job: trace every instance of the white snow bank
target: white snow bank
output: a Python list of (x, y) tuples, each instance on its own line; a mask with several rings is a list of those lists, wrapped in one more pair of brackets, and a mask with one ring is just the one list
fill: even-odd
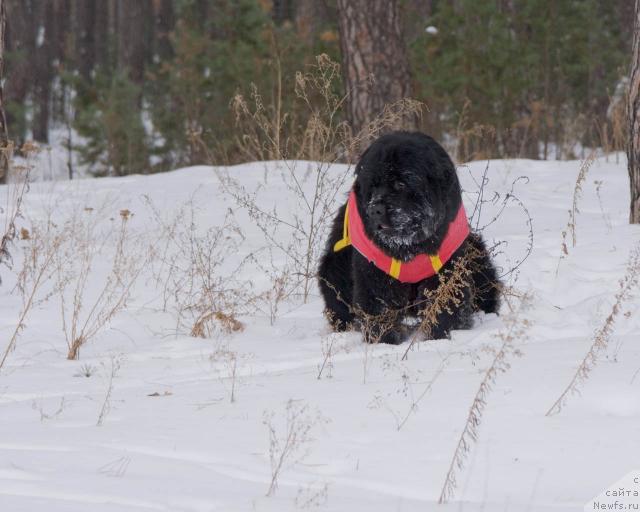
[[(625, 163), (597, 159), (586, 178), (577, 216), (577, 245), (558, 263), (580, 162), (489, 161), (484, 198), (496, 200), (484, 205), (480, 225), (490, 222), (519, 176), (512, 192), (526, 206), (533, 225), (533, 251), (509, 280), (519, 292), (531, 292), (529, 341), (517, 341), (523, 354), (506, 374), (500, 374), (489, 397), (478, 437), (461, 471), (453, 504), (435, 505), (474, 394), (497, 345), (502, 317), (480, 317), (474, 330), (453, 333), (452, 340), (424, 341), (402, 362), (404, 347), (364, 346), (355, 332), (333, 336), (336, 353), (320, 381), (317, 377), (329, 335), (316, 289), (307, 305), (291, 300), (272, 327), (266, 314), (241, 318), (245, 331), (204, 340), (176, 331), (176, 317), (161, 311), (161, 294), (147, 274), (141, 278), (126, 309), (82, 349), (79, 361), (67, 361), (57, 296), (32, 310), (17, 345), (0, 374), (0, 510), (5, 511), (249, 511), (281, 511), (307, 507), (330, 511), (451, 510), (575, 510), (640, 464), (640, 300), (625, 303), (608, 350), (581, 391), (558, 416), (544, 414), (564, 389), (609, 311), (630, 251), (640, 238), (640, 226), (628, 226), (628, 179)], [(254, 252), (263, 246), (262, 232), (222, 191), (213, 168), (196, 167), (159, 175), (32, 184), (19, 225), (26, 227), (50, 214), (61, 223), (75, 210), (91, 207), (117, 219), (120, 209), (132, 210), (131, 228), (140, 235), (140, 246), (157, 228), (145, 195), (167, 219), (192, 197), (195, 208), (193, 220), (199, 233), (220, 224), (233, 209), (244, 236), (227, 265)], [(266, 413), (273, 412), (273, 427), (282, 435), (287, 402), (292, 399), (313, 427), (297, 464), (284, 466), (275, 496), (265, 497), (271, 478)], [(224, 170), (251, 192), (260, 184), (258, 203), (293, 217), (298, 202), (277, 177), (282, 165), (274, 163), (240, 165)], [(509, 200), (500, 218), (484, 230), (488, 241), (504, 241), (498, 263), (507, 269), (524, 257), (529, 239), (526, 214), (516, 201)], [(4, 283), (0, 288), (0, 349), (4, 349), (22, 306), (12, 272), (1, 267)], [(475, 192), (488, 162), (474, 162), (459, 168), (469, 214), (474, 210)], [(271, 286), (268, 276), (250, 264), (239, 277), (258, 288)], [(232, 384), (230, 361), (210, 357), (222, 347), (235, 353), (235, 403), (229, 401)], [(102, 426), (96, 426), (108, 389), (112, 357), (120, 361)], [(14, 273), (20, 270), (20, 244), (14, 247)], [(412, 400), (431, 386), (412, 413)], [(8, 187), (1, 187), (0, 199), (5, 205)], [(396, 424), (411, 412), (401, 431)], [(286, 259), (275, 253), (275, 266)], [(98, 273), (107, 266), (97, 260)]]

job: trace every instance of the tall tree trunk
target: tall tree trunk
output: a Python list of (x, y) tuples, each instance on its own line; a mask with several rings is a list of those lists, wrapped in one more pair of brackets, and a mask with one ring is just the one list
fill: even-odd
[(110, 47), (114, 40), (112, 29), (113, 27), (113, 18), (115, 10), (113, 6), (113, 0), (101, 0), (96, 2), (94, 12), (95, 20), (92, 28), (95, 34), (94, 38), (95, 56), (95, 60), (94, 67), (100, 69), (104, 72), (112, 69), (112, 54)]
[(51, 105), (51, 84), (53, 77), (53, 69), (52, 65), (53, 57), (52, 52), (53, 48), (54, 14), (52, 0), (42, 0), (35, 3), (35, 18), (37, 25), (36, 52), (33, 60), (35, 64), (34, 89), (34, 96), (35, 110), (32, 125), (33, 139), (40, 142), (47, 143), (49, 139), (49, 124)]
[[(402, 34), (398, 0), (338, 0), (338, 17), (342, 58), (342, 74), (348, 96), (347, 107), (347, 116), (354, 134), (358, 134), (381, 113), (386, 105), (410, 96), (411, 90), (411, 78), (408, 57)], [(415, 128), (415, 119), (405, 119), (401, 125), (392, 128)]]
[(4, 109), (3, 79), (4, 63), (4, 48), (6, 20), (6, 9), (5, 0), (0, 0), (0, 184), (5, 183), (8, 175), (10, 156), (11, 158), (8, 137), (8, 133)]
[[(10, 52), (16, 56), (11, 64), (10, 77), (4, 85), (4, 98), (7, 104), (24, 105), (28, 94), (33, 91), (33, 78), (34, 66), (30, 57), (35, 55), (36, 31), (36, 25), (33, 2), (22, 0), (4, 0), (7, 19), (11, 20), (10, 24), (5, 27), (5, 52)], [(7, 123), (10, 128), (10, 138), (20, 146), (26, 135), (26, 116), (24, 112), (16, 112), (14, 116), (9, 112), (5, 112)]]
[(628, 110), (629, 136), (627, 153), (628, 157), (628, 169), (630, 180), (630, 191), (631, 195), (630, 212), (630, 223), (640, 223), (640, 0), (636, 0), (635, 5), (635, 18), (632, 55), (632, 60), (629, 89)]
[[(79, 73), (85, 83), (90, 83), (92, 79), (92, 72), (96, 63), (96, 42), (95, 33), (96, 25), (106, 25), (106, 19), (96, 19), (96, 0), (80, 0), (75, 2), (75, 11), (74, 28), (76, 45), (75, 52), (75, 57)], [(102, 0), (97, 3), (104, 3)]]
[(73, 3), (69, 0), (53, 0), (52, 7), (53, 26), (50, 41), (51, 48), (50, 52), (52, 63), (52, 83), (57, 78), (62, 78), (57, 87), (52, 87), (51, 102), (51, 119), (54, 123), (66, 121), (66, 110), (67, 98), (63, 74), (66, 69), (73, 69), (74, 55), (72, 40), (70, 36), (72, 30), (73, 12)]
[(173, 48), (170, 36), (175, 27), (175, 19), (174, 4), (173, 0), (155, 0), (153, 5), (155, 26), (154, 35), (155, 37), (154, 52), (161, 63), (168, 60), (173, 56)]
[(153, 20), (153, 9), (150, 0), (120, 0), (118, 8), (118, 66), (127, 69), (130, 79), (137, 84), (142, 84), (145, 74), (145, 66), (151, 54), (151, 40), (149, 29)]

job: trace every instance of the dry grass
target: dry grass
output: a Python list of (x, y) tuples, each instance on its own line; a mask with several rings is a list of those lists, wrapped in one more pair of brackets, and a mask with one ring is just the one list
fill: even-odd
[(176, 332), (185, 332), (195, 337), (209, 338), (219, 333), (229, 334), (243, 330), (244, 326), (237, 318), (241, 314), (255, 311), (256, 299), (250, 283), (241, 281), (238, 277), (247, 261), (251, 259), (251, 255), (232, 266), (227, 265), (228, 257), (240, 253), (240, 244), (245, 238), (232, 217), (228, 215), (221, 226), (212, 226), (205, 230), (198, 229), (198, 211), (194, 204), (193, 198), (171, 213), (169, 219), (165, 219), (149, 198), (145, 199), (161, 231), (152, 270), (155, 285), (161, 290), (164, 311), (170, 311), (176, 318)]
[[(94, 337), (120, 312), (124, 309), (140, 274), (146, 267), (153, 251), (140, 250), (141, 234), (132, 233), (129, 226), (133, 215), (128, 209), (119, 210), (118, 219), (109, 216), (105, 209), (86, 208), (81, 212), (77, 212), (63, 225), (66, 236), (55, 257), (57, 276), (57, 291), (60, 301), (62, 324), (68, 347), (67, 359), (78, 359), (81, 347)], [(98, 257), (107, 257), (108, 265), (107, 269), (97, 269)]]
[(610, 96), (605, 120), (593, 120), (595, 125), (599, 140), (607, 161), (611, 152), (616, 152), (616, 163), (619, 163), (619, 153), (626, 150), (628, 138), (627, 129), (628, 129), (627, 112), (626, 113), (629, 82), (626, 76), (616, 87), (614, 94)]
[(263, 250), (256, 253), (252, 259), (254, 265), (258, 269), (267, 277), (270, 284), (267, 289), (256, 295), (254, 304), (259, 311), (268, 317), (271, 325), (274, 325), (281, 312), (283, 307), (294, 297), (299, 290), (299, 284), (300, 280), (290, 262), (279, 263), (274, 256), (274, 252), (272, 248), (268, 247)]
[(456, 126), (452, 144), (447, 148), (457, 163), (480, 159), (490, 158), (497, 144), (497, 132), (494, 126), (473, 122), (469, 118), (469, 110), (471, 106), (471, 102), (467, 99), (463, 104)]
[(229, 399), (230, 403), (235, 403), (237, 399), (239, 389), (245, 381), (244, 377), (248, 362), (253, 356), (253, 354), (243, 354), (233, 350), (227, 346), (221, 346), (214, 351), (209, 358), (215, 373), (223, 385), (228, 389)]
[(23, 247), (23, 265), (18, 277), (17, 288), (21, 294), (23, 304), (18, 321), (0, 361), (0, 369), (2, 369), (8, 356), (14, 349), (20, 333), (25, 327), (26, 318), (33, 308), (42, 301), (47, 300), (55, 290), (49, 290), (42, 299), (38, 296), (47, 283), (55, 279), (55, 260), (65, 241), (64, 234), (60, 232), (52, 222), (48, 221), (41, 226), (34, 227), (31, 232), (22, 231)]
[(595, 159), (595, 152), (592, 152), (581, 164), (574, 188), (572, 202), (572, 207), (569, 213), (569, 219), (567, 227), (571, 234), (572, 243), (572, 247), (575, 247), (577, 242), (576, 228), (577, 222), (577, 216), (579, 213), (578, 203), (582, 196), (582, 187), (586, 179), (587, 174)]
[(333, 366), (333, 357), (339, 354), (349, 354), (357, 345), (351, 340), (345, 339), (338, 333), (329, 333), (328, 335), (322, 336), (320, 340), (321, 344), (322, 361), (318, 366), (317, 380), (321, 380), (324, 375), (327, 378), (332, 378)]
[[(498, 269), (499, 273), (498, 278), (506, 285), (514, 286), (519, 276), (520, 268), (529, 257), (533, 250), (534, 239), (533, 220), (528, 208), (520, 198), (518, 194), (518, 188), (529, 183), (529, 176), (519, 176), (513, 179), (508, 189), (500, 192), (496, 190), (491, 194), (486, 193), (489, 182), (488, 174), (490, 165), (488, 160), (480, 180), (471, 173), (470, 177), (476, 186), (476, 190), (464, 190), (463, 194), (471, 199), (475, 197), (473, 209), (469, 217), (469, 223), (474, 232), (481, 234), (488, 228), (502, 219), (507, 208), (516, 206), (525, 219), (523, 229), (527, 236), (527, 241), (524, 252), (515, 257), (513, 251), (508, 251), (508, 241), (504, 240), (496, 241), (493, 246), (488, 247), (488, 251), (494, 262), (500, 255), (505, 261), (507, 265)], [(485, 214), (488, 208), (492, 212), (489, 216)]]
[(629, 300), (640, 282), (640, 244), (632, 250), (624, 275), (619, 282), (619, 288), (616, 294), (614, 303), (602, 326), (594, 334), (592, 343), (566, 388), (546, 413), (547, 416), (559, 413), (562, 409), (570, 395), (578, 394), (580, 387), (589, 377), (598, 360), (599, 356), (609, 345), (617, 317), (620, 315), (624, 303)]
[(588, 113), (575, 111), (567, 105), (553, 105), (540, 99), (532, 100), (513, 122), (507, 125), (492, 124), (483, 110), (484, 105), (475, 105), (468, 99), (461, 104), (457, 117), (436, 110), (423, 127), (428, 133), (437, 134), (457, 163), (493, 158), (521, 158), (565, 160), (583, 158), (588, 148), (597, 148), (602, 150), (608, 160), (609, 153), (616, 152), (616, 162), (620, 152), (625, 150), (627, 141), (626, 100), (628, 84), (621, 82), (609, 100), (609, 106), (604, 116), (595, 110)]
[(271, 467), (271, 478), (269, 487), (266, 496), (272, 496), (278, 488), (278, 479), (283, 470), (302, 461), (309, 454), (310, 445), (313, 441), (312, 431), (317, 426), (327, 423), (326, 419), (318, 412), (313, 413), (306, 404), (291, 399), (286, 403), (283, 428), (280, 432), (276, 419), (276, 414), (272, 411), (265, 411), (263, 421), (269, 431), (269, 456)]
[(107, 386), (104, 397), (96, 424), (96, 426), (102, 426), (106, 417), (111, 410), (111, 400), (113, 392), (114, 380), (122, 367), (123, 359), (121, 355), (116, 356), (112, 355), (110, 358), (110, 364), (108, 368), (106, 364), (102, 363), (102, 367), (106, 374)]
[(211, 321), (216, 321), (221, 328), (223, 332), (228, 334), (241, 331), (245, 328), (241, 322), (231, 315), (220, 311), (208, 311), (197, 318), (191, 330), (190, 335), (194, 337), (206, 338), (210, 336), (210, 330), (208, 326)]
[(556, 275), (558, 274), (559, 268), (562, 260), (569, 255), (567, 240), (570, 234), (571, 240), (571, 246), (575, 248), (577, 241), (577, 236), (576, 232), (577, 226), (577, 219), (579, 212), (579, 202), (582, 196), (582, 189), (586, 179), (589, 170), (595, 160), (595, 152), (591, 152), (587, 158), (582, 162), (577, 176), (573, 191), (572, 202), (572, 206), (568, 213), (568, 219), (566, 228), (562, 232), (561, 253), (556, 270)]
[(521, 355), (515, 343), (522, 343), (526, 338), (526, 332), (530, 325), (529, 321), (521, 317), (522, 312), (529, 302), (529, 298), (525, 297), (515, 314), (505, 318), (505, 329), (498, 335), (502, 342), (491, 363), (487, 369), (472, 402), (462, 431), (452, 458), (439, 498), (439, 503), (445, 503), (452, 497), (457, 485), (457, 472), (463, 469), (464, 464), (473, 443), (477, 441), (478, 431), (487, 402), (487, 397), (493, 386), (498, 375), (507, 371), (510, 367), (509, 358)]
[[(23, 215), (22, 208), (24, 198), (29, 189), (32, 167), (30, 160), (38, 153), (39, 149), (36, 145), (25, 143), (21, 149), (26, 159), (26, 165), (16, 165), (10, 164), (9, 168), (12, 174), (13, 180), (7, 187), (7, 194), (5, 206), (0, 206), (0, 214), (4, 214), (4, 226), (1, 233), (0, 242), (0, 265), (11, 267), (12, 259), (9, 249), (18, 236), (18, 231), (16, 225), (16, 221)], [(9, 160), (12, 153), (12, 146), (2, 149), (3, 154), (0, 158), (8, 158)], [(2, 280), (0, 275), (0, 284), (2, 284)]]
[[(449, 359), (454, 353), (450, 351), (440, 362), (437, 369), (433, 372), (432, 376), (425, 384), (420, 377), (424, 371), (420, 370), (417, 371), (418, 377), (410, 369), (408, 364), (403, 361), (391, 361), (387, 359), (383, 363), (383, 370), (387, 373), (391, 373), (395, 376), (399, 376), (401, 384), (399, 388), (394, 393), (390, 393), (391, 399), (394, 404), (390, 403), (385, 397), (379, 394), (375, 395), (373, 400), (369, 405), (370, 408), (383, 408), (391, 414), (396, 424), (396, 428), (399, 432), (408, 421), (414, 413), (418, 411), (420, 403), (428, 395), (436, 381), (443, 373)], [(406, 410), (399, 410), (399, 408), (395, 403), (402, 405), (406, 405)], [(419, 384), (425, 386), (420, 389)]]

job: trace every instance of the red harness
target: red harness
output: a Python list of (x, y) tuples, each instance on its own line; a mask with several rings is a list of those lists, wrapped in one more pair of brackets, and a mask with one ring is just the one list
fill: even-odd
[(355, 194), (353, 190), (349, 194), (344, 221), (343, 238), (334, 245), (334, 252), (340, 251), (349, 245), (353, 246), (358, 252), (379, 269), (403, 283), (415, 283), (435, 275), (462, 244), (470, 232), (465, 210), (462, 203), (455, 218), (449, 225), (446, 235), (436, 255), (420, 254), (407, 262), (402, 262), (385, 254), (365, 233), (363, 223), (358, 211)]

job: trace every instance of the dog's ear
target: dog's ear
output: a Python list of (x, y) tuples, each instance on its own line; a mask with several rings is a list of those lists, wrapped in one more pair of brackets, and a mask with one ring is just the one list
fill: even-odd
[(361, 173), (364, 166), (367, 165), (367, 161), (371, 154), (376, 148), (379, 144), (379, 139), (371, 143), (367, 148), (361, 155), (355, 168), (355, 176), (357, 176)]

